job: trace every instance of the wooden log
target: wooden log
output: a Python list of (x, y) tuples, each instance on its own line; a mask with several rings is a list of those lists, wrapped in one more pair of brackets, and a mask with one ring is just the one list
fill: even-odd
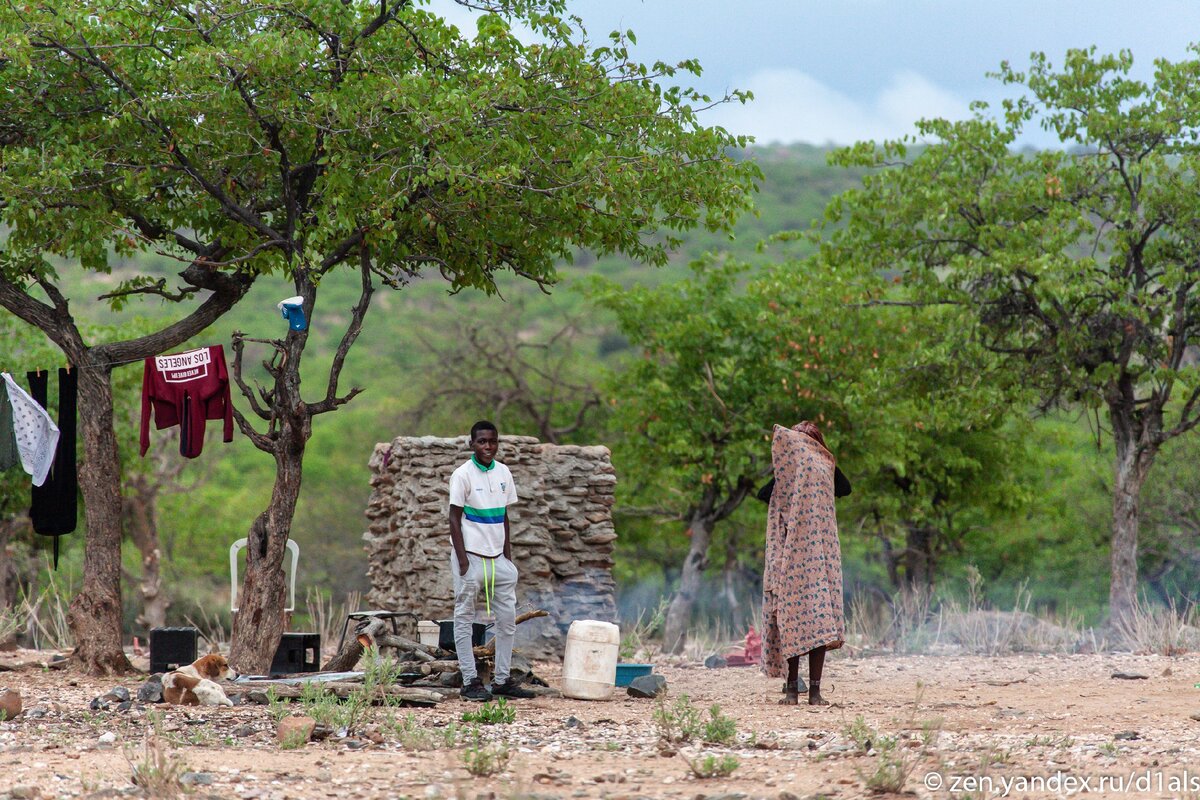
[(358, 663), (370, 639), (365, 644), (362, 637), (365, 633), (373, 637), (386, 630), (387, 624), (384, 620), (377, 618), (370, 618), (359, 623), (356, 627), (356, 635), (343, 643), (339, 652), (334, 656), (322, 667), (322, 671), (337, 672), (352, 671)]
[(428, 651), (437, 649), (400, 636), (387, 633), (382, 633), (375, 637), (374, 645), (378, 647), (391, 647), (400, 650), (410, 651), (416, 660), (431, 662), (436, 660), (435, 655)]
[(421, 664), (418, 668), (422, 674), (427, 675), (449, 672), (455, 672), (460, 669), (458, 660), (442, 660), (440, 661), (432, 661)]

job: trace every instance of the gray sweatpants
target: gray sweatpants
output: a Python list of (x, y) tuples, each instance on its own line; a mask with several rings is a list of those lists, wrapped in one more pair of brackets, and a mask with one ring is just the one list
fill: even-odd
[(511, 656), (516, 627), (516, 590), (518, 571), (514, 563), (501, 555), (493, 559), (467, 554), (469, 564), (467, 574), (461, 576), (456, 555), (452, 550), (450, 559), (455, 600), (454, 618), (454, 639), (464, 685), (478, 677), (472, 647), (472, 627), (476, 616), (477, 597), (486, 582), (492, 595), (490, 601), (491, 610), (495, 617), (494, 633), (496, 645), (493, 683), (498, 684), (506, 682), (510, 676)]

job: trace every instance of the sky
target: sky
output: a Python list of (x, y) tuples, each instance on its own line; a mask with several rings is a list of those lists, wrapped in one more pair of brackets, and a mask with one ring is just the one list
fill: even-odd
[[(923, 117), (965, 118), (972, 100), (996, 102), (1014, 91), (987, 77), (1006, 59), (1018, 69), (1028, 64), (1029, 53), (1041, 50), (1057, 65), (1068, 49), (1095, 45), (1102, 53), (1130, 49), (1135, 57), (1135, 77), (1152, 78), (1154, 59), (1183, 60), (1192, 41), (1200, 41), (1200, 2), (1192, 0), (800, 0), (567, 0), (569, 12), (582, 18), (593, 41), (601, 41), (611, 29), (633, 29), (638, 39), (633, 55), (644, 62), (698, 58), (705, 72), (690, 84), (715, 97), (734, 89), (749, 89), (756, 97), (750, 105), (724, 105), (706, 113), (702, 121), (756, 137), (758, 143), (846, 144), (863, 139), (895, 138), (914, 132), (912, 123)], [(1042, 135), (1034, 131), (1026, 143), (1047, 145)]]

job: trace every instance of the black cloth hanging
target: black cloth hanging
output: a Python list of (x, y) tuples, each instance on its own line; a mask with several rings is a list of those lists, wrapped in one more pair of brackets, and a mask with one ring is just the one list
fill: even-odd
[[(76, 462), (77, 372), (59, 368), (58, 372), (59, 388), (58, 424), (60, 435), (52, 468), (47, 480), (40, 486), (33, 486), (30, 516), (35, 533), (53, 538), (54, 569), (58, 567), (59, 549), (58, 537), (72, 532), (77, 528), (78, 505), (78, 484)], [(44, 408), (47, 408), (49, 372), (31, 371), (27, 375), (31, 397)]]

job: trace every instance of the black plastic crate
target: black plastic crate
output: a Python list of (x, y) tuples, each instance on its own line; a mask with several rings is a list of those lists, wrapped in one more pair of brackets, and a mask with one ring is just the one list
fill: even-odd
[(277, 675), (320, 671), (320, 633), (306, 633), (284, 632), (270, 667), (270, 675)]
[(197, 659), (198, 629), (191, 627), (163, 627), (150, 630), (150, 673), (167, 672), (192, 663)]

